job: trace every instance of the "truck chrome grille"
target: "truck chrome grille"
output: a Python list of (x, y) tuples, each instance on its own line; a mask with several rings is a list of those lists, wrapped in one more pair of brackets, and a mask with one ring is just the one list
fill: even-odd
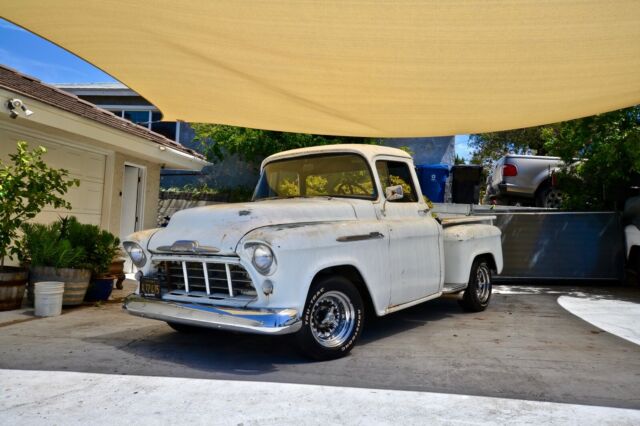
[(183, 261), (159, 261), (157, 274), (163, 288), (167, 289), (170, 293), (176, 291), (182, 294), (198, 296), (208, 296), (223, 295), (232, 297), (241, 296), (256, 296), (256, 291), (249, 275), (243, 266), (234, 263), (216, 262), (209, 261), (205, 262)]

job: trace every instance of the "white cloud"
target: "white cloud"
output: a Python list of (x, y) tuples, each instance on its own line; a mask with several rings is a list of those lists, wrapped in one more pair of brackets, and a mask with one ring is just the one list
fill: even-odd
[(26, 30), (7, 21), (1, 18), (0, 19), (0, 29), (4, 30), (8, 30), (20, 32), (26, 32)]

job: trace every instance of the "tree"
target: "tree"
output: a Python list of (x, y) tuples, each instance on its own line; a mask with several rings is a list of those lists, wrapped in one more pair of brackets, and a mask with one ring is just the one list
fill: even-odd
[(576, 209), (616, 209), (630, 193), (630, 186), (640, 184), (640, 106), (628, 108), (562, 123), (542, 130), (546, 151), (562, 158), (566, 165), (558, 177), (559, 188), (566, 193), (565, 207)]
[(497, 132), (478, 134), (471, 134), (469, 141), (469, 145), (474, 149), (471, 162), (474, 164), (480, 164), (485, 166), (489, 166), (501, 157), (508, 153), (517, 154), (526, 154), (547, 155), (548, 152), (543, 135), (546, 130), (555, 128), (558, 125), (554, 124), (553, 125), (541, 126)]
[(454, 163), (456, 165), (465, 165), (466, 163), (465, 159), (456, 154), (455, 156)]
[(47, 204), (55, 208), (71, 208), (71, 204), (61, 197), (73, 186), (79, 186), (79, 181), (75, 179), (68, 179), (68, 170), (49, 168), (41, 158), (46, 152), (45, 147), (39, 147), (29, 152), (27, 142), (19, 141), (17, 145), (17, 153), (10, 155), (10, 164), (5, 164), (0, 160), (0, 267), (4, 267), (4, 258), (8, 255), (17, 255), (17, 248), (12, 242), (16, 239), (19, 228), (27, 221), (35, 217)]
[(216, 124), (193, 123), (192, 126), (196, 134), (195, 140), (201, 144), (204, 153), (211, 162), (222, 161), (226, 155), (236, 154), (243, 160), (251, 162), (259, 161), (272, 154), (290, 149), (321, 145), (344, 143), (376, 143), (376, 139), (365, 138), (328, 136), (271, 131)]

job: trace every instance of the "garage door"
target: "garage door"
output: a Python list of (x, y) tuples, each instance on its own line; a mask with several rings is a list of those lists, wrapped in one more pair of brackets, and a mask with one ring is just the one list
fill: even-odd
[(91, 224), (100, 225), (102, 208), (106, 159), (105, 155), (96, 153), (77, 147), (72, 147), (47, 141), (39, 140), (30, 136), (28, 138), (0, 128), (0, 156), (4, 161), (8, 159), (9, 154), (15, 152), (15, 143), (19, 140), (28, 140), (30, 147), (41, 145), (47, 148), (47, 152), (43, 158), (50, 167), (61, 168), (69, 170), (71, 176), (80, 180), (80, 186), (71, 188), (65, 197), (72, 204), (72, 210), (56, 210), (52, 208), (46, 208), (35, 219), (40, 222), (51, 222), (57, 220), (60, 215), (75, 215), (81, 222)]

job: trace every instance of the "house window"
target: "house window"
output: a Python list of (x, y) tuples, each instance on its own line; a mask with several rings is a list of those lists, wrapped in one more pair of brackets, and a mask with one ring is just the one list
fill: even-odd
[(151, 120), (151, 111), (129, 111), (125, 110), (122, 117), (134, 123), (139, 124), (145, 127), (149, 128)]
[(176, 122), (169, 122), (161, 121), (161, 114), (158, 112), (152, 112), (151, 130), (173, 140), (178, 141), (178, 127)]
[(148, 110), (116, 110), (110, 109), (110, 111), (119, 117), (124, 118), (132, 122), (147, 128), (172, 140), (180, 143), (180, 124), (176, 122), (161, 121), (161, 113)]

